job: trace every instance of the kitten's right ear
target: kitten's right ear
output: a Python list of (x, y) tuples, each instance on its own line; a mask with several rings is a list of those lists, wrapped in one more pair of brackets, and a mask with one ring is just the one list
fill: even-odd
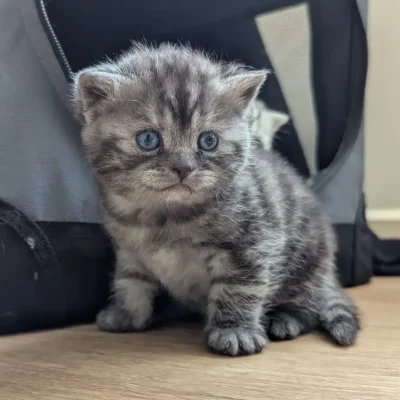
[(84, 124), (90, 123), (94, 118), (96, 110), (106, 100), (114, 97), (122, 77), (112, 73), (99, 71), (94, 68), (88, 68), (75, 75), (73, 89), (73, 102), (76, 116), (79, 121)]

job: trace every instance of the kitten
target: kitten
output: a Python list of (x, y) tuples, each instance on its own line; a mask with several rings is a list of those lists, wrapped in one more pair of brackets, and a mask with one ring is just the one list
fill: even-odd
[(259, 352), (266, 346), (268, 338), (280, 340), (291, 339), (320, 326), (341, 346), (354, 344), (359, 326), (356, 308), (340, 287), (335, 272), (335, 238), (329, 221), (315, 198), (290, 166), (276, 154), (256, 145), (250, 130), (250, 114), (253, 101), (266, 77), (266, 71), (253, 71), (234, 64), (216, 62), (189, 48), (165, 45), (155, 48), (137, 45), (117, 60), (86, 69), (76, 75), (73, 94), (76, 113), (83, 125), (82, 137), (87, 156), (100, 183), (105, 225), (115, 244), (117, 262), (113, 285), (113, 299), (109, 307), (99, 313), (97, 320), (99, 328), (106, 331), (132, 331), (145, 329), (151, 325), (154, 299), (161, 287), (167, 289), (171, 295), (191, 309), (203, 313), (208, 346), (215, 352), (234, 356)]
[(250, 112), (249, 110), (251, 125), (251, 133), (255, 138), (256, 144), (258, 139), (261, 146), (266, 150), (271, 150), (273, 144), (274, 136), (282, 126), (286, 124), (289, 120), (289, 115), (269, 109), (261, 100), (255, 99), (250, 105)]

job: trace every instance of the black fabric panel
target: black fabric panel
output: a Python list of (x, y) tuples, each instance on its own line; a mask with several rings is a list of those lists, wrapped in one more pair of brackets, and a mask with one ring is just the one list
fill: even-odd
[(43, 327), (57, 325), (66, 319), (65, 311), (64, 292), (62, 278), (62, 270), (56, 267), (52, 268), (41, 269), (31, 250), (21, 237), (11, 228), (4, 224), (0, 224), (0, 333), (5, 333), (19, 331), (29, 327), (39, 326)]
[[(367, 73), (368, 59), (366, 36), (358, 10), (354, 10), (354, 19), (357, 20), (357, 28), (352, 29), (351, 50), (351, 58), (349, 68), (349, 91), (345, 94), (348, 98), (348, 109), (345, 130), (342, 135), (342, 139), (338, 149), (334, 148), (331, 149), (332, 153), (326, 151), (324, 154), (329, 158), (329, 168), (325, 169), (324, 174), (320, 174), (316, 176), (313, 187), (317, 191), (325, 185), (329, 183), (330, 178), (335, 174), (339, 173), (340, 167), (348, 155), (353, 149), (355, 142), (362, 131), (360, 130), (363, 116), (365, 86)], [(321, 141), (328, 140), (328, 144), (336, 141), (329, 142), (329, 138), (325, 140), (321, 135)], [(342, 96), (338, 92), (336, 96)], [(332, 161), (332, 154), (335, 153)], [(337, 101), (341, 100), (338, 97)]]
[[(366, 76), (366, 41), (364, 29), (355, 0), (339, 0), (331, 1), (309, 0), (312, 26), (313, 70), (314, 92), (319, 123), (318, 128), (319, 132), (318, 151), (319, 169), (325, 169), (330, 165), (338, 151), (344, 137), (346, 125), (351, 110), (350, 103), (350, 90), (354, 78), (351, 74), (351, 63), (359, 67), (357, 73), (361, 76)], [(364, 94), (364, 84), (360, 90)]]
[[(39, 325), (44, 324), (43, 317), (49, 315), (53, 315), (55, 320), (65, 320), (67, 307), (65, 301), (61, 266), (46, 233), (42, 230), (38, 224), (32, 221), (24, 214), (16, 208), (0, 199), (0, 332), (14, 326), (18, 326), (22, 319), (29, 322), (32, 316)], [(51, 287), (46, 288), (51, 281)]]
[(109, 295), (109, 289), (108, 285), (114, 268), (114, 254), (111, 244), (102, 227), (96, 224), (66, 223), (39, 223), (45, 233), (49, 239), (62, 267), (64, 297), (67, 305), (67, 309), (65, 323), (76, 320), (87, 321), (93, 319), (99, 308), (103, 307)]
[(373, 266), (374, 274), (381, 276), (389, 276), (400, 275), (400, 239), (380, 239), (374, 235), (373, 242), (374, 243)]
[[(372, 276), (372, 248), (367, 246), (371, 244), (369, 231), (361, 231), (356, 225), (350, 224), (339, 224), (334, 226), (337, 234), (339, 250), (337, 256), (337, 263), (339, 276), (343, 286), (349, 287), (361, 285), (367, 283)], [(363, 254), (355, 252), (359, 251), (363, 250), (367, 251)]]
[(351, 224), (341, 224), (335, 226), (339, 250), (337, 254), (337, 265), (339, 277), (341, 282), (343, 286), (351, 286), (352, 280), (352, 273), (354, 254), (353, 255), (354, 247), (354, 234), (355, 226)]
[(318, 160), (320, 169), (327, 167), (334, 157), (343, 137), (348, 109), (349, 72), (351, 25), (351, 4), (353, 0), (341, 0), (329, 1), (309, 0), (312, 26), (312, 39), (314, 92), (318, 117), (318, 130), (319, 134), (318, 147)]
[(229, 21), (229, 28), (233, 28), (237, 21), (245, 17), (251, 17), (262, 12), (299, 3), (301, 0), (221, 0), (217, 1), (211, 0), (150, 0), (146, 1), (116, 0), (112, 1), (106, 0), (46, 0), (46, 8), (56, 34), (62, 45), (73, 70), (78, 70), (102, 59), (105, 54), (110, 55), (128, 47), (131, 39), (169, 36), (178, 37), (185, 32), (192, 32), (203, 30), (207, 26), (214, 26)]
[(92, 321), (96, 313), (105, 303), (108, 297), (108, 287), (113, 265), (113, 252), (100, 226), (85, 224), (52, 223), (39, 223), (59, 261), (56, 265), (43, 266), (38, 262), (29, 246), (12, 228), (5, 224), (0, 224), (0, 334), (36, 329), (47, 328), (83, 322)]

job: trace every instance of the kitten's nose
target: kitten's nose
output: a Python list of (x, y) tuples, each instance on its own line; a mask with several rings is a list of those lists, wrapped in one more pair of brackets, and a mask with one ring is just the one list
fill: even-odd
[(193, 170), (193, 169), (191, 166), (187, 165), (175, 165), (175, 166), (171, 168), (179, 177), (181, 181), (187, 177)]

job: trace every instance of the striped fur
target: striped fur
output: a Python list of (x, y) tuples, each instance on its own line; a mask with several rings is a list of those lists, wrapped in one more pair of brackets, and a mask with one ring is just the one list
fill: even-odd
[[(253, 101), (266, 76), (265, 72), (254, 72), (233, 64), (221, 64), (187, 48), (164, 45), (158, 48), (136, 46), (117, 60), (84, 70), (75, 76), (74, 101), (77, 116), (84, 125), (82, 135), (86, 153), (100, 184), (105, 226), (116, 244), (117, 259), (113, 303), (97, 316), (100, 329), (112, 331), (141, 330), (150, 326), (154, 298), (162, 286), (191, 309), (205, 314), (208, 346), (215, 352), (232, 355), (249, 354), (261, 351), (269, 339), (290, 339), (317, 327), (324, 328), (339, 345), (349, 345), (354, 343), (359, 326), (356, 307), (343, 292), (335, 275), (335, 238), (329, 221), (315, 198), (290, 166), (277, 155), (261, 146), (250, 130)], [(134, 135), (146, 129), (156, 130), (162, 135), (162, 146), (154, 151), (142, 152), (136, 144)], [(197, 145), (199, 135), (207, 130), (219, 134), (219, 147), (213, 152), (202, 152)], [(193, 170), (182, 182), (174, 171), (177, 165), (184, 165)]]

